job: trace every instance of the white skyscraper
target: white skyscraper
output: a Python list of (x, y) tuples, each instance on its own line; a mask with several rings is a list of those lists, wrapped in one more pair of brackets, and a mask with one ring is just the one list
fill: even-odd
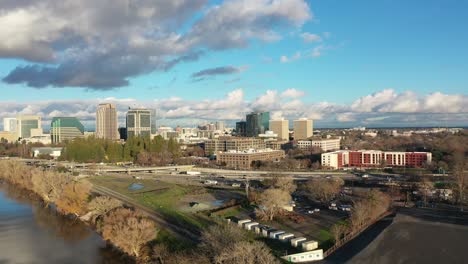
[(4, 118), (3, 121), (4, 127), (4, 131), (11, 132), (16, 132), (17, 128), (17, 119), (15, 118)]

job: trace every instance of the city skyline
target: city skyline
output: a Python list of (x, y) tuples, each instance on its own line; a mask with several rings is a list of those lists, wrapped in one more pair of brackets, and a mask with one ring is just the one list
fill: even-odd
[[(223, 120), (232, 125), (253, 110), (271, 111), (272, 118), (280, 116), (291, 120), (303, 117), (314, 119), (317, 128), (365, 126), (373, 127), (432, 126), (466, 126), (468, 122), (467, 67), (468, 35), (462, 26), (468, 21), (463, 11), (468, 4), (455, 1), (397, 1), (346, 3), (296, 0), (282, 1), (181, 1), (176, 4), (142, 2), (141, 6), (116, 5), (111, 13), (102, 8), (93, 14), (91, 1), (82, 1), (82, 5), (64, 4), (60, 9), (47, 0), (0, 4), (1, 39), (0, 50), (0, 86), (2, 90), (0, 118), (22, 114), (41, 115), (47, 124), (53, 117), (76, 116), (91, 130), (97, 103), (114, 103), (118, 106), (120, 127), (124, 125), (125, 111), (128, 107), (156, 108), (164, 126), (191, 126), (205, 122)], [(68, 12), (87, 14), (90, 21), (80, 20), (80, 15), (66, 20)], [(217, 32), (220, 27), (227, 28), (226, 32)], [(133, 33), (128, 35), (122, 25)], [(125, 21), (114, 21), (123, 16)]]

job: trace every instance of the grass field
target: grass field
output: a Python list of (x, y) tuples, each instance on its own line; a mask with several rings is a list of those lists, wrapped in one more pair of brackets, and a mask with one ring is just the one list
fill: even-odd
[[(203, 192), (207, 192), (203, 187), (182, 185), (152, 180), (138, 180), (131, 178), (120, 178), (108, 176), (99, 176), (89, 179), (93, 184), (105, 187), (131, 198), (141, 204), (160, 213), (171, 221), (176, 224), (182, 225), (195, 231), (198, 231), (211, 223), (209, 217), (201, 213), (188, 213), (178, 210), (178, 203), (184, 196)], [(144, 187), (138, 190), (129, 190), (129, 186), (134, 183), (142, 184)]]

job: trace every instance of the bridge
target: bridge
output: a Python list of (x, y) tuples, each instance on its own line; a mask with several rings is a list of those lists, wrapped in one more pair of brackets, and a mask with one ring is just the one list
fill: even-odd
[(195, 165), (180, 165), (178, 166), (170, 166), (148, 167), (112, 167), (100, 168), (90, 169), (88, 170), (97, 172), (106, 173), (119, 173), (126, 172), (124, 173), (141, 172), (146, 172), (165, 171), (169, 171), (167, 170), (176, 171), (189, 171), (193, 169)]

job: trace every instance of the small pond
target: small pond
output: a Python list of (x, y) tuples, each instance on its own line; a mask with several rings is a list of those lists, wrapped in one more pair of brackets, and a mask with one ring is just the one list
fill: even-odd
[(128, 188), (128, 190), (132, 191), (139, 190), (143, 189), (144, 187), (144, 185), (140, 183), (132, 183)]

